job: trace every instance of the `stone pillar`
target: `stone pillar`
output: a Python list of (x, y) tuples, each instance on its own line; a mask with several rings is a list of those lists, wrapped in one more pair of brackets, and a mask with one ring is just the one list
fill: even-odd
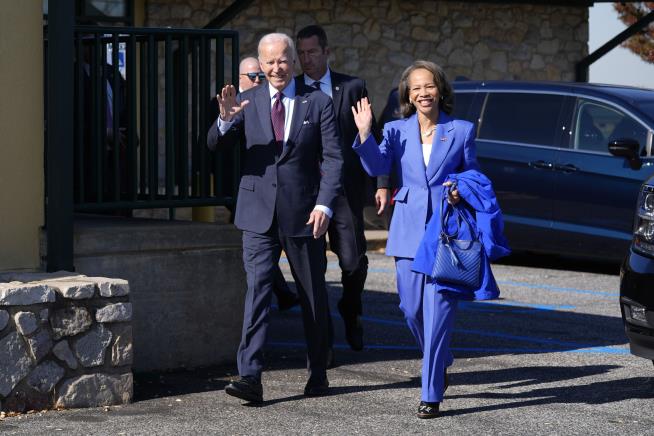
[(9, 272), (0, 274), (0, 410), (21, 412), (56, 407), (69, 408), (92, 407), (127, 403), (131, 401), (133, 391), (132, 366), (132, 331), (131, 324), (132, 308), (129, 299), (129, 284), (126, 280), (87, 276), (64, 272), (50, 274), (42, 273)]

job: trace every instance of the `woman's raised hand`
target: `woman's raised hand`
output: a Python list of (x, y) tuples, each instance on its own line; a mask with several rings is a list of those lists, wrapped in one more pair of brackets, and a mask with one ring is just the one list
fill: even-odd
[(220, 114), (220, 118), (224, 121), (229, 121), (245, 107), (249, 102), (249, 100), (245, 100), (238, 104), (236, 98), (236, 88), (232, 85), (226, 85), (216, 97), (219, 104)]
[(352, 110), (355, 122), (356, 125), (359, 131), (360, 141), (363, 142), (367, 139), (371, 131), (373, 118), (372, 107), (366, 96), (357, 102), (356, 107), (352, 105)]

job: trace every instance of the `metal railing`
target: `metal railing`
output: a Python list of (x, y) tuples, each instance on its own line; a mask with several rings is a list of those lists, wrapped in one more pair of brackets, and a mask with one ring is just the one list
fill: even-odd
[(232, 83), (238, 83), (239, 36), (235, 31), (212, 30), (75, 26), (74, 34), (75, 53), (74, 84), (74, 210), (87, 212), (106, 210), (146, 208), (169, 208), (211, 205), (229, 205), (235, 202), (239, 172), (238, 146), (231, 150), (211, 152), (206, 148), (206, 132), (217, 111), (212, 97), (225, 83), (227, 68)]

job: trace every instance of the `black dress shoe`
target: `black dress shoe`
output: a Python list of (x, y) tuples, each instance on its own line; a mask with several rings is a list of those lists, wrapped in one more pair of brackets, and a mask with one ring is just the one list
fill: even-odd
[(326, 377), (323, 380), (315, 381), (309, 380), (306, 385), (304, 389), (304, 396), (311, 397), (326, 396), (329, 392), (329, 383)]
[(363, 349), (363, 327), (359, 316), (348, 313), (343, 309), (341, 302), (336, 305), (343, 320), (345, 327), (346, 339), (352, 350), (359, 351)]
[(281, 295), (277, 294), (278, 308), (280, 312), (288, 310), (293, 307), (298, 305), (300, 301), (298, 296), (288, 293), (289, 294)]
[(428, 419), (435, 418), (439, 416), (439, 407), (440, 403), (436, 402), (427, 402), (421, 401), (418, 410), (416, 414), (417, 417), (423, 419)]
[(225, 392), (229, 395), (236, 397), (249, 402), (260, 403), (263, 401), (262, 386), (261, 382), (254, 377), (246, 376), (232, 381), (225, 387)]

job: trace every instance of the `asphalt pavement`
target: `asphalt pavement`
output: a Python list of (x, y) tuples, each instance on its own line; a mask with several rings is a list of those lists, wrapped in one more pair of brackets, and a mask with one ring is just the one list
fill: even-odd
[[(136, 374), (134, 402), (130, 405), (91, 409), (40, 412), (0, 420), (0, 433), (24, 435), (92, 435), (279, 434), (620, 434), (654, 434), (654, 367), (651, 362), (630, 355), (618, 307), (619, 279), (617, 265), (563, 261), (546, 257), (524, 256), (492, 266), (503, 294), (497, 301), (460, 303), (452, 345), (456, 360), (450, 371), (450, 385), (441, 408), (442, 417), (424, 421), (414, 417), (420, 398), (420, 357), (398, 307), (392, 258), (371, 253), (369, 275), (364, 296), (364, 321), (366, 348), (360, 352), (351, 351), (344, 342), (342, 324), (335, 307), (340, 291), (340, 273), (335, 257), (330, 255), (327, 276), (336, 332), (336, 359), (338, 366), (328, 371), (332, 394), (322, 398), (303, 398), (302, 392), (306, 379), (306, 364), (299, 310), (272, 312), (266, 356), (267, 367), (263, 377), (265, 403), (255, 408), (225, 394), (223, 388), (236, 371), (234, 366), (168, 373)], [(288, 264), (281, 262), (285, 274), (290, 278)]]

